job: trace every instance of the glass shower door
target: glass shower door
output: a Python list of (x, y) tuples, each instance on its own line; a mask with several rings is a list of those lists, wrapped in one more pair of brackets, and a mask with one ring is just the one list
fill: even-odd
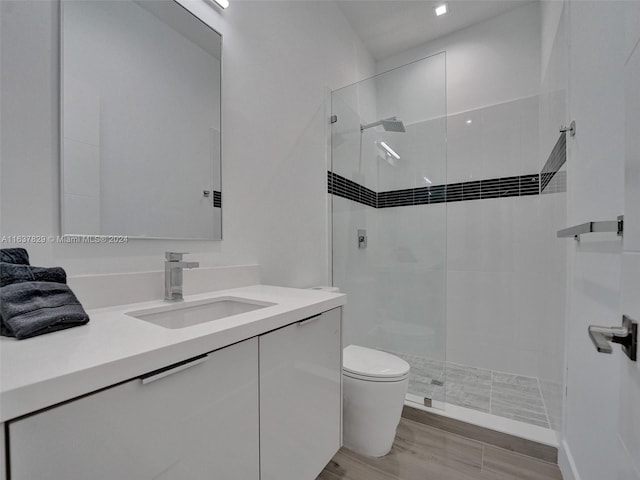
[(442, 53), (396, 69), (332, 92), (332, 113), (337, 120), (332, 125), (332, 170), (329, 174), (329, 189), (332, 194), (333, 262), (333, 283), (349, 296), (344, 321), (344, 343), (360, 345), (393, 353), (408, 361), (411, 367), (408, 400), (439, 407), (445, 400), (444, 369), (446, 346), (446, 211), (445, 202), (446, 160), (446, 112), (445, 57)]

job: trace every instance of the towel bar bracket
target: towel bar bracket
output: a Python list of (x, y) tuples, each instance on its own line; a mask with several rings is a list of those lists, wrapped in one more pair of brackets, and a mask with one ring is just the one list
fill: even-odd
[(576, 241), (580, 241), (580, 236), (588, 233), (592, 233), (615, 232), (619, 237), (623, 236), (624, 230), (624, 215), (619, 215), (616, 220), (610, 221), (593, 221), (560, 230), (556, 233), (558, 238), (566, 238), (573, 237)]

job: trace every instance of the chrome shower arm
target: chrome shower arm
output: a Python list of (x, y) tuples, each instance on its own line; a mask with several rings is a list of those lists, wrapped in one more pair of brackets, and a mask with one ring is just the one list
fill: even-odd
[(395, 116), (364, 125), (361, 124), (360, 127), (361, 132), (365, 130), (366, 129), (374, 127), (381, 125), (385, 122), (391, 121), (395, 121), (397, 120), (396, 116)]

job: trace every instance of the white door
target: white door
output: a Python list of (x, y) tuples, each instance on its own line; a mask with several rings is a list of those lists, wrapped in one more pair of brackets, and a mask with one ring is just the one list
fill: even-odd
[(619, 345), (613, 344), (612, 355), (597, 353), (587, 334), (587, 325), (621, 326), (623, 313), (640, 320), (640, 225), (638, 220), (640, 204), (639, 190), (640, 185), (638, 145), (640, 133), (638, 57), (640, 32), (640, 2), (572, 1), (566, 3), (569, 8), (569, 80), (568, 84), (569, 112), (568, 120), (576, 120), (577, 134), (568, 140), (568, 226), (592, 220), (613, 220), (623, 212), (625, 216), (625, 233), (622, 242), (613, 233), (585, 235), (579, 244), (569, 240), (569, 308), (566, 351), (568, 368), (563, 431), (559, 460), (566, 480), (640, 480), (640, 366), (623, 354)]
[[(622, 259), (622, 278), (621, 313), (640, 322), (640, 2), (627, 2), (626, 48), (629, 55), (625, 64), (625, 230)], [(632, 362), (625, 356), (621, 355), (620, 360), (621, 365), (619, 431), (620, 454), (617, 480), (640, 480), (640, 361)]]

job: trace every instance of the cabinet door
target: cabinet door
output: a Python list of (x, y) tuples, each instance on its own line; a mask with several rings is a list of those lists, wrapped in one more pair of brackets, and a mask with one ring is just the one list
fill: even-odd
[(220, 479), (255, 480), (259, 479), (258, 421), (258, 372), (257, 339), (252, 339), (212, 353), (201, 363), (186, 368), (145, 384), (139, 378), (11, 423), (9, 427), (11, 480), (63, 480), (179, 480)]
[(337, 308), (311, 319), (288, 326), (260, 337), (260, 424), (261, 480), (314, 480), (341, 446), (341, 309)]

